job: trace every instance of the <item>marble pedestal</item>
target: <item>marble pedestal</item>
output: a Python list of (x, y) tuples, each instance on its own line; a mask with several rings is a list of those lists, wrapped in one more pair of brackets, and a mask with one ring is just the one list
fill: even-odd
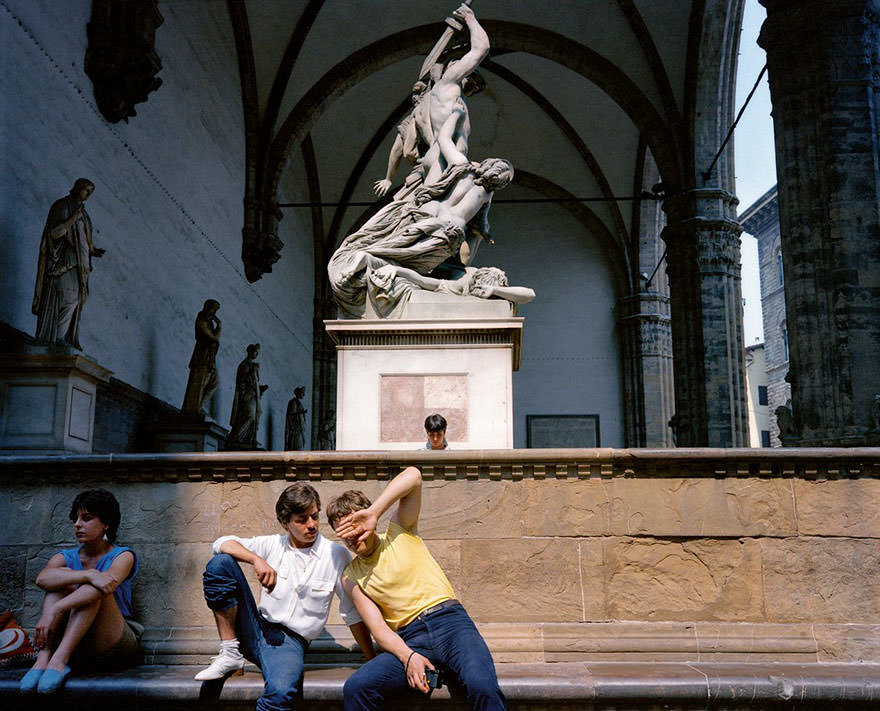
[(216, 452), (224, 448), (224, 444), (229, 431), (212, 420), (208, 419), (188, 418), (181, 416), (176, 419), (161, 422), (153, 427), (155, 451), (160, 452), (170, 453), (177, 452)]
[(441, 413), (448, 421), (447, 442), (455, 449), (504, 449), (513, 447), (512, 394), (512, 372), (518, 370), (523, 322), (508, 301), (453, 296), (429, 292), (415, 292), (400, 319), (325, 320), (326, 329), (337, 347), (337, 450), (415, 450), (425, 446), (424, 418), (431, 413)]
[(78, 352), (58, 348), (34, 346), (19, 354), (4, 354), (0, 359), (0, 451), (9, 454), (59, 454), (64, 453), (87, 454), (92, 452), (97, 386), (99, 382), (109, 382), (112, 372)]

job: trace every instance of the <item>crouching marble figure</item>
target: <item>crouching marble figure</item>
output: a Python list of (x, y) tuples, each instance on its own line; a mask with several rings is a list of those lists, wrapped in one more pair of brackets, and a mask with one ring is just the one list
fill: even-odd
[(374, 312), (381, 318), (397, 318), (405, 307), (413, 291), (420, 289), (457, 296), (472, 296), (482, 298), (501, 298), (516, 304), (526, 303), (534, 299), (536, 293), (528, 287), (508, 286), (506, 274), (496, 267), (466, 267), (463, 275), (454, 279), (439, 279), (422, 275), (413, 270), (390, 264), (386, 264), (367, 271), (367, 293)]

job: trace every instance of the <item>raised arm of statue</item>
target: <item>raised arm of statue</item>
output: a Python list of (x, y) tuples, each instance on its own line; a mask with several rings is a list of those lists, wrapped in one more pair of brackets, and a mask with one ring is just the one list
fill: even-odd
[(467, 25), (469, 31), (471, 48), (461, 59), (455, 62), (451, 62), (443, 74), (441, 81), (445, 83), (459, 83), (467, 76), (472, 73), (488, 54), (490, 47), (489, 37), (477, 20), (472, 9), (463, 3), (452, 15), (461, 20)]

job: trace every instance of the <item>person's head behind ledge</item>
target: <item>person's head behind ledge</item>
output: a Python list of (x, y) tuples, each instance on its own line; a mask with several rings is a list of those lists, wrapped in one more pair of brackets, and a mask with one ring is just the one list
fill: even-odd
[(442, 415), (435, 413), (427, 417), (424, 424), (429, 445), (431, 450), (441, 450), (446, 448), (445, 436), (447, 427), (447, 421)]
[(445, 431), (447, 428), (447, 421), (443, 416), (437, 413), (429, 415), (425, 420), (424, 425), (426, 432), (434, 432)]

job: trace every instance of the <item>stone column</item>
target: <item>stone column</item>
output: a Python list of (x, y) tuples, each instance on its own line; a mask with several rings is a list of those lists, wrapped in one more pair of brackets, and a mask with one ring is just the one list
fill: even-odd
[(788, 441), (804, 446), (853, 445), (877, 441), (876, 432), (872, 434), (871, 409), (874, 395), (880, 392), (877, 370), (880, 359), (880, 72), (880, 0), (760, 0), (769, 12), (758, 41), (767, 52), (775, 131), (780, 222), (784, 271), (795, 436)]
[(625, 419), (625, 439), (627, 447), (669, 447), (675, 445), (668, 423), (675, 411), (674, 399), (672, 338), (668, 296), (655, 292), (644, 291), (638, 294), (625, 297), (618, 302), (618, 321), (622, 338), (622, 354), (624, 365)]
[(714, 189), (695, 189), (665, 199), (663, 206), (669, 220), (661, 235), (667, 245), (667, 272), (669, 276), (675, 370), (675, 397), (678, 446), (747, 447), (748, 437), (746, 393), (745, 389), (739, 237), (742, 230), (735, 218), (736, 197), (726, 191)]
[(314, 304), (315, 314), (313, 321), (313, 354), (312, 411), (311, 449), (321, 449), (321, 428), (330, 420), (335, 420), (337, 376), (337, 357), (335, 344), (326, 331), (325, 320), (336, 319), (336, 306), (331, 297), (316, 299)]

